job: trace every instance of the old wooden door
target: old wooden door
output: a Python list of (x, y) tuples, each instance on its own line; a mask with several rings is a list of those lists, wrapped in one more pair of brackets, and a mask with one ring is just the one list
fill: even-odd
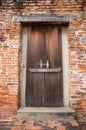
[(28, 40), (27, 59), (27, 72), (26, 91), (26, 106), (33, 107), (50, 107), (59, 106), (57, 107), (63, 106), (63, 96), (62, 77), (62, 61), (61, 42), (61, 26), (59, 25), (32, 25), (28, 27)]

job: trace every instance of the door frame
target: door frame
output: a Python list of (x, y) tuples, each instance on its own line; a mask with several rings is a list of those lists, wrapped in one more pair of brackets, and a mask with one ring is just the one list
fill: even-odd
[[(69, 61), (68, 46), (68, 26), (65, 26), (63, 25), (61, 30), (62, 34), (62, 56), (63, 72), (63, 103), (64, 107), (67, 106), (69, 106)], [(25, 101), (26, 85), (26, 71), (27, 65), (26, 67), (27, 63), (27, 51), (28, 35), (28, 28), (27, 26), (23, 26), (22, 29), (22, 49), (21, 58), (22, 56), (21, 65), (21, 81), (20, 96), (20, 105), (21, 107), (25, 107)]]

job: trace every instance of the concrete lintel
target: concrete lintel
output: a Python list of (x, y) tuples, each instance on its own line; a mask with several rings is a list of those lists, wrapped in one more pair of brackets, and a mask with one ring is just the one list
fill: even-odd
[(62, 16), (13, 16), (12, 19), (13, 21), (24, 22), (60, 22), (64, 23), (65, 22), (66, 23), (76, 20), (76, 17), (74, 16), (68, 15), (64, 15)]

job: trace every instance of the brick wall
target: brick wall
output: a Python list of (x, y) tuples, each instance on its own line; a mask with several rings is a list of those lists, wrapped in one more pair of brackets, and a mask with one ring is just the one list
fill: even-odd
[(84, 19), (82, 20), (70, 23), (69, 32), (69, 43), (70, 59), (70, 71), (69, 69), (70, 73), (70, 99), (72, 107), (76, 110), (76, 116), (78, 117), (79, 121), (86, 121), (86, 19)]
[(11, 121), (16, 119), (16, 113), (19, 106), (20, 98), (19, 94), (20, 86), (20, 75), (21, 69), (20, 71), (21, 59), (21, 55), (20, 57), (21, 49), (21, 26), (20, 22), (12, 21), (12, 17), (15, 15), (25, 16), (34, 15), (47, 15), (49, 16), (54, 15), (58, 16), (59, 15), (69, 15), (76, 16), (78, 20), (71, 22), (70, 20), (69, 27), (68, 39), (69, 45), (69, 61), (70, 85), (70, 89), (69, 93), (70, 99), (70, 106), (76, 111), (76, 115), (77, 119), (81, 122), (84, 122), (86, 118), (86, 14), (84, 10), (85, 10), (85, 1), (83, 7), (83, 0), (17, 0), (17, 2), (13, 2), (13, 0), (4, 0), (0, 2), (0, 121)]

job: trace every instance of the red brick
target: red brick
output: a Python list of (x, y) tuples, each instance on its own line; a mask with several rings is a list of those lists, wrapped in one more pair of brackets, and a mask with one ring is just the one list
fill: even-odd
[(20, 126), (21, 127), (12, 127), (11, 130), (25, 130), (25, 128)]
[(79, 126), (79, 125), (76, 120), (74, 120), (70, 122), (72, 126)]
[(26, 126), (26, 130), (31, 129), (33, 129), (34, 125), (33, 127), (33, 124), (27, 124)]
[(59, 126), (58, 125), (57, 130), (66, 130), (66, 127), (64, 126)]

